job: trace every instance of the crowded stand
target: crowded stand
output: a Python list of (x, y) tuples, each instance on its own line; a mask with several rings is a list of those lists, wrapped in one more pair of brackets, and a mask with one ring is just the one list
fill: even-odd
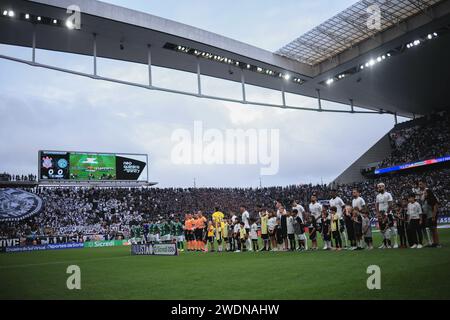
[(406, 210), (409, 196), (420, 194), (419, 181), (432, 191), (438, 200), (437, 217), (442, 218), (450, 212), (449, 194), (450, 186), (450, 169), (447, 169), (387, 177), (353, 184), (332, 186), (322, 185), (301, 185), (282, 187), (254, 188), (130, 188), (88, 188), (84, 187), (58, 188), (40, 187), (32, 190), (43, 199), (44, 207), (40, 213), (30, 218), (21, 221), (1, 223), (0, 238), (12, 238), (16, 237), (32, 239), (41, 236), (50, 236), (63, 235), (85, 240), (101, 235), (105, 239), (123, 239), (135, 236), (134, 227), (141, 227), (146, 224), (163, 226), (174, 223), (177, 219), (183, 223), (186, 219), (186, 214), (193, 215), (200, 211), (208, 221), (218, 207), (226, 218), (242, 216), (242, 207), (249, 213), (249, 217), (261, 230), (261, 219), (259, 215), (263, 210), (272, 210), (281, 204), (290, 214), (294, 209), (293, 201), (305, 209), (302, 217), (305, 221), (313, 213), (310, 206), (312, 194), (330, 212), (330, 201), (334, 192), (342, 199), (343, 205), (352, 206), (354, 189), (359, 191), (367, 206), (366, 211), (371, 222), (378, 221), (376, 204), (378, 192), (377, 185), (383, 182), (393, 199), (393, 207), (397, 206)]
[[(75, 187), (34, 187), (26, 190), (42, 198), (42, 208), (39, 213), (29, 216), (22, 220), (4, 221), (0, 224), (0, 238), (26, 238), (28, 243), (35, 241), (41, 236), (63, 236), (75, 238), (79, 241), (89, 241), (93, 239), (121, 239), (140, 238), (144, 232), (170, 241), (169, 235), (186, 236), (189, 250), (205, 250), (204, 239), (217, 239), (220, 228), (213, 216), (219, 212), (222, 217), (219, 222), (231, 227), (224, 233), (236, 234), (254, 240), (256, 230), (260, 234), (270, 226), (272, 232), (279, 227), (284, 249), (296, 247), (295, 238), (282, 236), (288, 233), (287, 226), (291, 223), (289, 231), (293, 231), (293, 222), (298, 220), (302, 227), (295, 230), (307, 230), (314, 249), (313, 233), (320, 233), (326, 248), (331, 248), (331, 243), (340, 248), (350, 244), (352, 248), (361, 248), (368, 232), (375, 226), (383, 236), (383, 247), (397, 247), (399, 239), (401, 247), (411, 246), (420, 247), (424, 241), (438, 247), (437, 224), (447, 222), (450, 211), (450, 167), (445, 163), (430, 167), (410, 169), (396, 174), (380, 175), (358, 183), (338, 185), (294, 185), (282, 187), (238, 188), (163, 188)], [(393, 146), (393, 153), (381, 163), (384, 167), (396, 164), (450, 155), (449, 115), (445, 112), (421, 118), (396, 126), (390, 135)], [(4, 172), (0, 177), (7, 181), (35, 181), (36, 175), (14, 175)], [(264, 244), (265, 249), (277, 247), (277, 237)], [(194, 237), (195, 221), (201, 223), (202, 234)], [(359, 195), (363, 205), (355, 205), (355, 193)], [(384, 210), (379, 209), (380, 197), (384, 199)], [(248, 242), (246, 249), (252, 248), (255, 244)], [(234, 249), (232, 241), (226, 249)], [(280, 214), (281, 207), (286, 214)], [(241, 241), (236, 244), (241, 248)], [(336, 196), (339, 200), (336, 206)]]
[(37, 180), (37, 176), (33, 174), (21, 175), (15, 174), (17, 175), (6, 173), (8, 172), (3, 172), (5, 173), (0, 173), (0, 181), (35, 181)]
[(387, 167), (396, 165), (446, 156), (450, 154), (450, 116), (446, 111), (438, 114), (434, 114), (405, 123), (401, 124), (400, 128), (392, 130), (390, 134), (391, 143), (393, 150), (391, 154), (379, 164), (379, 167)]

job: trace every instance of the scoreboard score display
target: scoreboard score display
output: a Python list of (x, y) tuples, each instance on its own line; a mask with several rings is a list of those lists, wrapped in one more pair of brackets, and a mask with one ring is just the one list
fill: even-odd
[(148, 155), (136, 154), (125, 154), (103, 153), (79, 152), (53, 151), (39, 151), (39, 180), (51, 180), (55, 181), (59, 180), (86, 181), (136, 181), (147, 182), (148, 180), (147, 171)]

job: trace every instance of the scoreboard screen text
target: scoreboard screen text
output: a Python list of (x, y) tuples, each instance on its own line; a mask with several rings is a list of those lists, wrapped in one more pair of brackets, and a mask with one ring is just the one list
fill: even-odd
[(39, 151), (39, 180), (62, 180), (85, 181), (99, 181), (103, 180), (122, 181), (147, 181), (147, 155), (122, 154), (102, 153), (72, 152), (57, 151)]

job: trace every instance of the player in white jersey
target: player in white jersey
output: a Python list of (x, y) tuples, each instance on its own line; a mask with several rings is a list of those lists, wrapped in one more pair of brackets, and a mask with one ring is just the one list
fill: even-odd
[[(322, 210), (322, 206), (321, 204), (317, 202), (317, 197), (315, 193), (311, 196), (311, 201), (309, 205), (309, 211), (310, 215), (314, 217), (315, 223), (317, 225), (321, 224)], [(313, 239), (311, 238), (310, 237), (311, 241), (315, 240), (315, 238)], [(308, 235), (311, 236), (311, 234)]]
[(276, 200), (275, 202), (276, 216), (277, 218), (281, 218), (280, 209), (280, 208), (282, 205), (282, 204), (281, 200)]
[(395, 225), (395, 220), (392, 213), (393, 198), (391, 194), (385, 190), (385, 184), (380, 182), (377, 186), (378, 192), (376, 199), (376, 205), (375, 205), (377, 216), (383, 211), (383, 214), (388, 216), (389, 224), (389, 228), (390, 234), (394, 241), (394, 248), (398, 248), (397, 233), (397, 229)]
[(311, 202), (309, 205), (309, 211), (311, 215), (313, 215), (316, 220), (316, 223), (320, 223), (321, 221), (322, 210), (322, 206), (321, 204), (317, 202), (317, 198), (316, 194), (313, 194), (311, 197)]
[(361, 214), (362, 212), (363, 214), (367, 210), (365, 201), (360, 195), (359, 189), (355, 188), (352, 191), (352, 208), (357, 208)]
[[(306, 223), (306, 219), (305, 214), (306, 212), (303, 206), (298, 203), (301, 203), (297, 200), (293, 200), (295, 201), (292, 201), (292, 210), (293, 214), (297, 209), (297, 214), (295, 215), (294, 213), (294, 220), (297, 221), (298, 225), (300, 229), (299, 234), (297, 235), (299, 243), (299, 250), (302, 250), (302, 247), (304, 247), (304, 250), (308, 250), (308, 242), (305, 235), (304, 228), (304, 227)], [(301, 228), (302, 228), (304, 229), (302, 231)]]
[(360, 194), (359, 190), (355, 188), (354, 190), (353, 188), (352, 195), (353, 199), (352, 200), (352, 207), (354, 208), (358, 208), (360, 212), (362, 212), (366, 210), (366, 205), (365, 201), (360, 195)]
[(331, 199), (329, 200), (329, 204), (330, 208), (332, 207), (336, 207), (337, 211), (338, 212), (336, 212), (340, 219), (341, 217), (342, 219), (343, 209), (345, 208), (345, 204), (341, 198), (337, 195), (337, 191), (333, 189), (332, 191), (331, 189)]
[(304, 218), (305, 211), (304, 207), (301, 205), (300, 205), (298, 200), (294, 200), (292, 203), (292, 210), (295, 210), (295, 208), (298, 212), (298, 216), (301, 220), (303, 224), (305, 221), (305, 216)]
[(232, 213), (231, 217), (231, 221), (233, 225), (236, 223), (238, 218), (236, 214)]
[[(250, 215), (245, 206), (243, 205), (242, 204), (240, 208), (241, 216), (241, 220), (244, 224), (244, 228), (246, 229), (247, 235), (250, 233)], [(252, 248), (252, 243), (250, 237), (248, 237), (246, 246), (248, 249), (248, 251), (253, 251)]]
[(348, 244), (347, 234), (345, 230), (345, 224), (343, 220), (343, 211), (345, 208), (345, 204), (341, 198), (337, 195), (337, 191), (334, 189), (332, 190), (331, 191), (331, 198), (329, 201), (330, 208), (332, 207), (336, 207), (337, 211), (336, 213), (339, 221), (338, 224), (340, 228), (337, 230), (340, 234), (341, 238), (344, 238), (344, 243), (346, 248)]

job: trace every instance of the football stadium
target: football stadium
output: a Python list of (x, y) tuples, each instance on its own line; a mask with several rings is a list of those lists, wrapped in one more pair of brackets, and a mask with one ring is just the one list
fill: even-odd
[(225, 7), (219, 4), (139, 2), (82, 0), (0, 0), (0, 124), (0, 300), (331, 300), (450, 300), (450, 0), (401, 0), (291, 1), (263, 4), (254, 14), (246, 9), (256, 6), (253, 0)]

